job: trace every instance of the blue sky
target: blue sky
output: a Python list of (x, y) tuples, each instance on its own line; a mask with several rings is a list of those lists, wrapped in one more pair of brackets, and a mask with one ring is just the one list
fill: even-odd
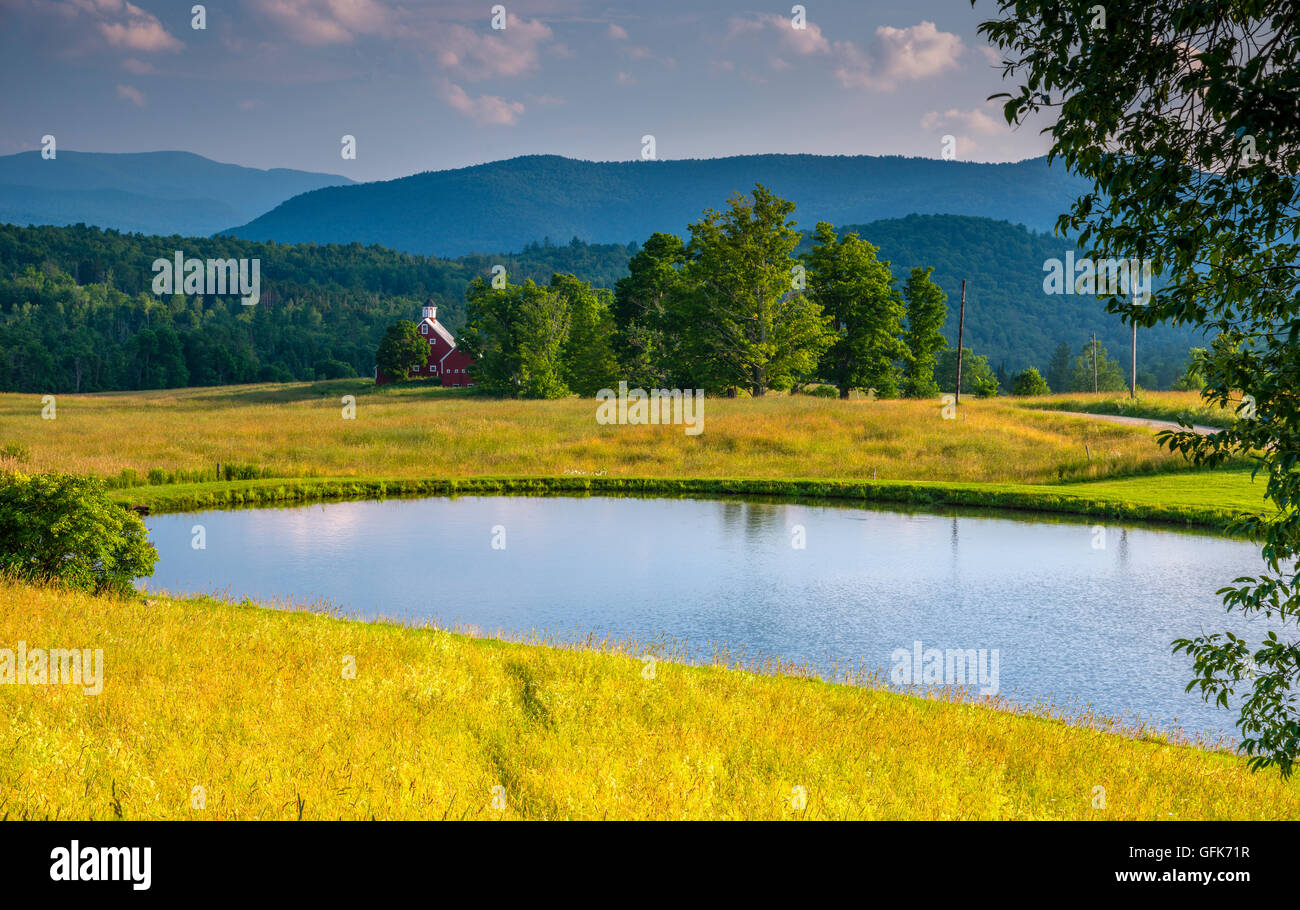
[[(242, 165), (327, 171), (362, 180), (384, 179), (526, 154), (550, 153), (597, 160), (639, 159), (644, 135), (653, 135), (659, 159), (774, 153), (940, 155), (943, 135), (956, 136), (956, 158), (1006, 162), (1045, 153), (1038, 123), (1012, 132), (985, 98), (1003, 88), (995, 54), (975, 32), (993, 6), (956, 0), (810, 0), (803, 28), (795, 28), (791, 2), (762, 7), (743, 2), (664, 0), (502, 0), (506, 28), (492, 29), (493, 3), (378, 0), (228, 0), (206, 3), (206, 30), (192, 28), (191, 3), (108, 0), (0, 0), (0, 155), (39, 147), (42, 135), (55, 135), (60, 149), (115, 152), (179, 149)], [(357, 159), (342, 160), (340, 139), (356, 136)]]

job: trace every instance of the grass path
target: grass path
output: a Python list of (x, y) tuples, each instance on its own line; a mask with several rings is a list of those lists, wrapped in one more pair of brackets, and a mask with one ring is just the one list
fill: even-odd
[(1055, 720), (808, 679), (658, 662), (649, 674), (638, 647), (622, 654), (475, 639), (449, 633), (203, 600), (115, 601), (0, 582), (0, 639), (6, 646), (103, 648), (104, 684), (99, 696), (71, 686), (0, 685), (0, 818), (261, 819), (325, 818), (736, 819), (1275, 819), (1300, 817), (1300, 784), (1269, 772), (1251, 774), (1240, 757), (1082, 728)]

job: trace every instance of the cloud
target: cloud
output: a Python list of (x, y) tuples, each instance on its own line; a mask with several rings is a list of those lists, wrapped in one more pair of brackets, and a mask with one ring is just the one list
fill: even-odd
[(628, 40), (629, 36), (627, 31), (617, 24), (611, 23), (609, 26), (609, 37), (615, 40)]
[(250, 0), (250, 5), (261, 14), (276, 23), (292, 38), (300, 43), (317, 46), (346, 43), (361, 35), (394, 35), (400, 31), (392, 11), (378, 0)]
[(893, 91), (899, 83), (931, 77), (959, 66), (958, 59), (965, 48), (959, 35), (939, 31), (933, 22), (923, 21), (917, 25), (902, 29), (886, 26), (878, 27), (869, 53), (864, 53), (852, 42), (835, 42), (834, 49), (839, 62), (834, 72), (843, 88), (854, 88), (885, 92)]
[(619, 72), (617, 76), (617, 84), (624, 86), (636, 85), (637, 79), (633, 75), (627, 72)]
[(171, 34), (155, 15), (125, 0), (55, 0), (49, 3), (33, 5), (38, 10), (53, 13), (68, 21), (73, 21), (85, 18), (92, 20), (93, 31), (111, 46), (139, 52), (179, 51), (185, 45)]
[(525, 106), (520, 102), (513, 102), (494, 95), (480, 95), (476, 98), (471, 97), (464, 89), (444, 78), (436, 81), (438, 93), (442, 100), (455, 110), (482, 125), (500, 125), (507, 126), (515, 124), (519, 115), (525, 112)]
[(151, 52), (162, 51), (177, 51), (184, 47), (182, 43), (167, 32), (157, 20), (150, 17), (152, 21), (137, 19), (124, 23), (100, 23), (99, 31), (111, 45), (137, 51)]
[(436, 42), (437, 61), (441, 67), (453, 70), (465, 78), (473, 80), (524, 75), (538, 68), (541, 47), (553, 39), (552, 30), (539, 20), (525, 21), (513, 15), (507, 15), (506, 28), (484, 33), (459, 25), (441, 30)]
[(118, 97), (129, 101), (138, 107), (142, 108), (146, 106), (146, 96), (140, 91), (131, 85), (117, 84), (116, 91)]
[(955, 127), (979, 135), (991, 136), (1004, 134), (1009, 130), (1005, 122), (1000, 122), (984, 110), (975, 108), (965, 112), (954, 108), (942, 113), (933, 111), (926, 114), (919, 122), (923, 129), (932, 130), (940, 127), (951, 128)]
[(831, 52), (831, 44), (824, 36), (819, 26), (811, 22), (806, 22), (803, 28), (795, 28), (791, 19), (785, 16), (769, 13), (760, 13), (754, 19), (736, 18), (729, 19), (727, 39), (731, 39), (774, 29), (779, 36), (780, 45), (791, 53), (801, 56), (823, 55)]
[(149, 74), (156, 72), (155, 68), (150, 63), (133, 58), (128, 58), (122, 61), (123, 68), (130, 72), (138, 75)]

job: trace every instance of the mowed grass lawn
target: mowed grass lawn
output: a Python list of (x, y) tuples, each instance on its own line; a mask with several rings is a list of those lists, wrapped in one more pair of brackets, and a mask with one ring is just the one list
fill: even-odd
[[(41, 395), (0, 394), (0, 460), (0, 468), (118, 475), (123, 469), (214, 472), (217, 464), (251, 464), (275, 477), (456, 477), (486, 475), (795, 478), (1011, 483), (1055, 483), (1184, 470), (1183, 458), (1154, 446), (1150, 430), (1023, 408), (1008, 400), (965, 400), (957, 419), (944, 420), (938, 401), (844, 401), (778, 394), (759, 399), (706, 399), (702, 434), (688, 437), (681, 426), (599, 426), (593, 400), (527, 401), (496, 400), (422, 385), (377, 390), (368, 380), (55, 397), (56, 419), (42, 419)], [(344, 419), (343, 396), (355, 396), (355, 419)]]
[(565, 649), (470, 638), (451, 633), (205, 600), (110, 600), (0, 582), (0, 643), (9, 648), (103, 648), (104, 683), (99, 696), (56, 685), (0, 685), (0, 818), (333, 819), (339, 818), (598, 819), (752, 818), (757, 819), (1280, 819), (1300, 816), (1300, 787), (1269, 771), (1253, 773), (1234, 755), (1110, 734), (1037, 717), (805, 678), (658, 662), (650, 674), (639, 650)]

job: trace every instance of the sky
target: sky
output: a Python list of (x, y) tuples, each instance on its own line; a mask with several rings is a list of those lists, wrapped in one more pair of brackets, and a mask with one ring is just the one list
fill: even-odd
[[(0, 155), (40, 148), (44, 135), (54, 135), (59, 150), (122, 152), (180, 149), (221, 161), (260, 168), (291, 167), (375, 181), (529, 154), (556, 154), (591, 160), (640, 160), (649, 135), (658, 159), (707, 158), (757, 153), (882, 154), (940, 157), (948, 135), (959, 160), (1013, 161), (1046, 153), (1040, 122), (1011, 130), (988, 95), (1004, 90), (996, 52), (976, 33), (979, 21), (996, 15), (991, 0), (972, 6), (965, 0), (808, 0), (801, 22), (789, 2), (756, 7), (743, 0), (525, 0), (430, 2), (387, 0), (227, 0), (205, 3), (110, 0), (0, 0)], [(355, 159), (343, 158), (343, 136), (355, 136)], [(201, 4), (205, 29), (193, 27)]]

